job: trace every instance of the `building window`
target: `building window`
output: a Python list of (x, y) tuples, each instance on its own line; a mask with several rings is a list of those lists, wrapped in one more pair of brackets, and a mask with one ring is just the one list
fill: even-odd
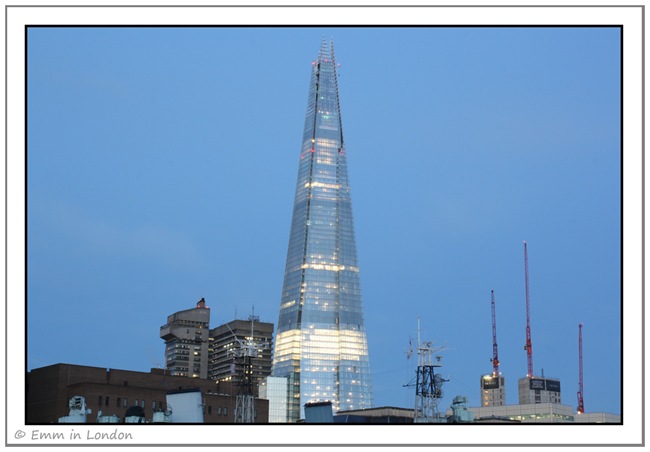
[(128, 398), (124, 398), (123, 405), (124, 407), (128, 407)]
[(103, 403), (103, 398), (104, 397), (100, 396), (98, 398), (98, 405), (101, 407)]
[(135, 400), (134, 406), (138, 406), (139, 405), (139, 401), (140, 400), (136, 399)]
[(152, 403), (152, 409), (155, 410), (156, 408), (156, 403), (155, 399)]
[(144, 408), (145, 406), (145, 399), (142, 399), (141, 402), (141, 407)]
[(118, 397), (116, 401), (116, 406), (119, 408), (121, 405), (121, 398)]
[(208, 414), (211, 415), (212, 413), (212, 407), (210, 406), (208, 406)]
[(106, 396), (105, 403), (105, 404), (108, 408), (109, 404), (109, 396)]
[(218, 407), (217, 410), (217, 414), (220, 415), (222, 414), (222, 410), (221, 407)]
[(228, 415), (227, 414), (227, 407), (224, 407), (223, 412), (224, 416)]

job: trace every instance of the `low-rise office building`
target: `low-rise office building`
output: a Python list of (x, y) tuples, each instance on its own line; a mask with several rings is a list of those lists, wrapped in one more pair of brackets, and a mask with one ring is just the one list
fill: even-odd
[[(50, 366), (34, 369), (27, 374), (27, 395), (26, 424), (44, 424), (57, 423), (59, 418), (69, 415), (70, 399), (76, 396), (84, 397), (90, 413), (86, 417), (88, 423), (96, 422), (99, 413), (110, 416), (115, 415), (123, 420), (129, 408), (135, 406), (141, 407), (147, 420), (153, 419), (154, 413), (167, 410), (167, 394), (176, 391), (200, 389), (205, 423), (233, 423), (236, 403), (237, 388), (227, 383), (219, 383), (212, 380), (171, 375), (169, 370), (152, 368), (151, 373), (67, 364), (56, 364)], [(255, 399), (255, 423), (268, 423), (268, 401), (263, 399)]]

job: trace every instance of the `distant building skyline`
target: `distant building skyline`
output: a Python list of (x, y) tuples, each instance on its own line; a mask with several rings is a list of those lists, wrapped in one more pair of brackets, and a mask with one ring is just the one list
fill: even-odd
[(242, 384), (244, 377), (244, 362), (238, 358), (238, 350), (250, 340), (255, 344), (264, 345), (255, 356), (251, 358), (251, 375), (247, 375), (252, 383), (254, 393), (258, 394), (258, 386), (262, 378), (270, 376), (274, 325), (266, 322), (260, 322), (258, 317), (251, 315), (247, 320), (236, 319), (210, 329), (210, 309), (206, 304), (205, 298), (200, 298), (195, 308), (182, 310), (168, 316), (167, 323), (160, 328), (160, 336), (165, 342), (165, 368), (171, 375), (214, 380), (220, 382), (231, 382), (235, 385)]
[(303, 406), (308, 402), (331, 401), (333, 411), (369, 408), (373, 406), (373, 396), (366, 331), (362, 302), (345, 146), (343, 136), (338, 86), (338, 73), (332, 41), (329, 46), (323, 38), (317, 60), (313, 61), (307, 109), (299, 165), (275, 346), (272, 376), (288, 377), (288, 420), (293, 423), (304, 416)]

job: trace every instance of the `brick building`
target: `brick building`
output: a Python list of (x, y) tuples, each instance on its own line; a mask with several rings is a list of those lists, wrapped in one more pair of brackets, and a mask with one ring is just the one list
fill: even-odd
[[(59, 418), (68, 415), (70, 399), (74, 396), (83, 396), (86, 400), (86, 406), (93, 411), (86, 419), (90, 423), (95, 421), (100, 410), (103, 415), (118, 415), (122, 421), (127, 409), (132, 406), (141, 406), (144, 410), (146, 419), (151, 419), (154, 412), (166, 409), (165, 403), (167, 392), (190, 389), (200, 389), (202, 397), (205, 423), (233, 423), (236, 400), (237, 388), (227, 383), (198, 378), (190, 378), (171, 375), (169, 371), (161, 369), (152, 369), (150, 373), (67, 364), (57, 364), (32, 370), (27, 375), (27, 391), (26, 424), (44, 424), (57, 423)], [(268, 400), (255, 398), (256, 423), (268, 423)]]

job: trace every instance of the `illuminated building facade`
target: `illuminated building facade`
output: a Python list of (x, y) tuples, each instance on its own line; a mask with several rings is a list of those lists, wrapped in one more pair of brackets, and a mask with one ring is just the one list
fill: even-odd
[(243, 361), (237, 357), (236, 349), (240, 349), (243, 344), (248, 344), (250, 339), (255, 343), (260, 345), (259, 350), (251, 358), (250, 377), (253, 384), (254, 393), (257, 394), (259, 382), (271, 374), (271, 347), (274, 328), (272, 323), (259, 322), (259, 318), (252, 316), (247, 320), (234, 320), (210, 330), (210, 340), (211, 348), (208, 378), (219, 381), (231, 381), (236, 385), (243, 383), (246, 370)]
[(481, 406), (487, 407), (488, 406), (502, 406), (506, 404), (505, 383), (505, 378), (501, 375), (495, 376), (492, 374), (481, 376)]
[(346, 152), (343, 139), (339, 101), (337, 71), (332, 44), (323, 41), (317, 60), (312, 63), (311, 82), (299, 166), (275, 347), (272, 375), (288, 378), (287, 416), (290, 423), (304, 417), (303, 405), (312, 402), (331, 401), (334, 411), (370, 408), (374, 403), (354, 232)]

